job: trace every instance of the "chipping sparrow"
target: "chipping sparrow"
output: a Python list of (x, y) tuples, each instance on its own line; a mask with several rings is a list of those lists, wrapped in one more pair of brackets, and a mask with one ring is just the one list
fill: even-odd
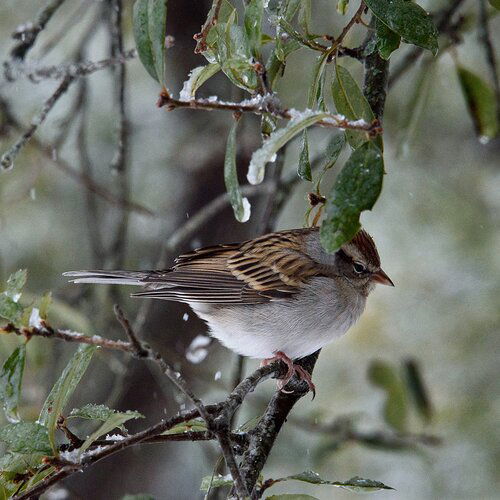
[(262, 359), (267, 363), (278, 358), (287, 364), (288, 372), (280, 386), (285, 385), (295, 372), (314, 389), (310, 376), (298, 365), (294, 365), (292, 360), (309, 355), (345, 333), (361, 315), (368, 295), (377, 283), (394, 286), (390, 279), (380, 267), (380, 259), (372, 238), (363, 230), (334, 254), (328, 254), (321, 248), (318, 228), (308, 228), (271, 233), (242, 243), (225, 244), (198, 249), (180, 256), (171, 269), (156, 271), (75, 271), (63, 273), (77, 283), (123, 284), (143, 286), (145, 290), (131, 295), (135, 297), (154, 298), (188, 303), (197, 315), (208, 323), (211, 335), (228, 348), (242, 355)]

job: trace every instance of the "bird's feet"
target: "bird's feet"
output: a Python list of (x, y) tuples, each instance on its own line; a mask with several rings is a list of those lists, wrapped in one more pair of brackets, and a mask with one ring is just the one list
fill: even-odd
[(284, 386), (289, 382), (295, 373), (299, 379), (305, 381), (313, 395), (313, 400), (315, 396), (315, 386), (310, 375), (302, 366), (293, 363), (293, 360), (289, 358), (286, 354), (281, 351), (276, 351), (273, 357), (262, 360), (261, 366), (265, 366), (275, 361), (280, 360), (287, 366), (287, 371), (284, 377), (279, 380), (277, 384), (278, 389), (283, 392), (289, 392), (284, 390)]

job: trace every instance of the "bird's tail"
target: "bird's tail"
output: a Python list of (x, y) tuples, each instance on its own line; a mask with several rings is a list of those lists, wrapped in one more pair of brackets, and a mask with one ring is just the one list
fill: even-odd
[(71, 278), (70, 282), (79, 283), (109, 284), (130, 285), (144, 285), (144, 279), (150, 273), (142, 271), (128, 271), (118, 270), (114, 271), (104, 270), (82, 270), (80, 271), (71, 271), (63, 273), (63, 275)]

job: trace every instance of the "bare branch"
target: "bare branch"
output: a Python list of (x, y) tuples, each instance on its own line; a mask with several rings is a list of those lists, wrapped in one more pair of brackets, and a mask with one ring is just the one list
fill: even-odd
[(48, 4), (38, 15), (34, 23), (26, 23), (17, 27), (12, 36), (20, 41), (11, 51), (11, 56), (16, 59), (24, 59), (26, 54), (34, 44), (40, 32), (44, 29), (46, 25), (60, 6), (64, 3), (65, 0), (51, 0)]

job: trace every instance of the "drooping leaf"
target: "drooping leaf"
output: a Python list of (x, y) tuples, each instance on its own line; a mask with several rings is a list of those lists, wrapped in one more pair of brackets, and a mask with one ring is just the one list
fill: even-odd
[(44, 452), (24, 453), (12, 452), (9, 451), (0, 458), (0, 473), (3, 478), (9, 480), (13, 479), (16, 475), (25, 473), (28, 470), (32, 470), (43, 465), (42, 464), (41, 459), (47, 454)]
[(247, 222), (250, 217), (251, 208), (248, 199), (241, 196), (237, 174), (236, 155), (236, 135), (239, 119), (236, 119), (232, 125), (227, 141), (224, 165), (224, 179), (226, 188), (234, 213), (236, 219), (240, 222)]
[(326, 251), (335, 252), (346, 242), (353, 238), (360, 227), (359, 219), (362, 211), (371, 210), (381, 191), (384, 169), (382, 154), (376, 145), (371, 142), (367, 142), (354, 151), (337, 177), (332, 190), (328, 197), (326, 205), (326, 217), (322, 224), (320, 232), (321, 242)]
[(226, 486), (230, 486), (234, 483), (230, 474), (225, 476), (217, 475), (211, 476), (213, 475), (203, 477), (200, 487), (201, 491), (207, 492), (212, 489)]
[(393, 488), (388, 486), (381, 482), (368, 479), (364, 479), (359, 477), (354, 477), (346, 481), (335, 481), (323, 479), (319, 474), (311, 470), (308, 470), (301, 473), (274, 480), (274, 482), (279, 482), (291, 480), (295, 480), (318, 485), (329, 485), (358, 492), (368, 492), (382, 490), (392, 490)]
[(368, 376), (371, 382), (384, 390), (386, 394), (386, 400), (384, 406), (384, 418), (387, 423), (397, 431), (402, 432), (406, 431), (407, 411), (407, 401), (405, 387), (398, 373), (393, 367), (386, 363), (381, 361), (374, 361), (370, 366)]
[(136, 411), (117, 412), (113, 411), (97, 430), (90, 434), (79, 449), (79, 454), (84, 453), (90, 446), (94, 442), (101, 436), (107, 434), (115, 428), (119, 428), (126, 422), (132, 419), (143, 418), (145, 416)]
[(149, 74), (161, 84), (165, 84), (165, 44), (166, 26), (167, 4), (166, 0), (136, 0), (133, 9), (133, 26), (134, 36), (139, 57), (142, 63)]
[(438, 32), (434, 24), (430, 15), (421, 7), (414, 2), (406, 0), (366, 0), (366, 4), (376, 17), (389, 27), (393, 31), (400, 35), (404, 41), (429, 50), (435, 55), (438, 50)]
[(210, 78), (220, 71), (220, 65), (217, 63), (211, 63), (204, 66), (200, 66), (195, 68), (190, 72), (188, 80), (184, 81), (183, 87), (180, 93), (180, 99), (187, 101), (195, 98), (196, 91)]
[(405, 361), (404, 366), (407, 386), (413, 402), (419, 414), (426, 423), (429, 423), (432, 417), (433, 410), (428, 391), (425, 385), (421, 372), (420, 367), (416, 360), (410, 359)]
[(322, 84), (324, 79), (326, 64), (328, 57), (327, 53), (326, 53), (319, 56), (316, 62), (313, 72), (313, 77), (311, 85), (309, 89), (308, 96), (308, 101), (307, 108), (312, 109), (317, 108), (323, 111), (326, 109), (320, 109), (320, 105), (323, 101), (322, 89), (323, 85)]
[(382, 58), (388, 60), (393, 51), (399, 48), (401, 38), (398, 34), (391, 30), (387, 25), (377, 18), (375, 23), (376, 33), (376, 40), (377, 48), (379, 53)]
[(262, 28), (263, 0), (250, 0), (245, 4), (244, 25), (245, 32), (252, 55), (256, 58), (260, 58), (260, 49), (262, 41)]
[(468, 110), (472, 118), (476, 132), (482, 142), (486, 142), (490, 139), (496, 137), (499, 131), (499, 125), (496, 110), (496, 99), (493, 91), (486, 82), (485, 82), (476, 74), (463, 67), (459, 66), (457, 69), (460, 85), (467, 105)]
[(258, 150), (254, 151), (249, 166), (247, 177), (248, 181), (252, 184), (260, 184), (264, 177), (266, 163), (272, 160), (279, 149), (292, 139), (295, 136), (303, 130), (317, 122), (330, 117), (329, 113), (308, 111), (302, 112), (295, 112), (292, 119), (288, 122), (286, 126), (275, 131), (269, 137)]
[[(357, 120), (362, 119), (369, 123), (375, 118), (370, 106), (356, 82), (350, 74), (348, 70), (342, 66), (336, 65), (334, 77), (332, 81), (332, 96), (337, 111), (351, 120)], [(349, 144), (355, 149), (368, 140), (366, 132), (347, 130), (346, 135)]]
[(0, 440), (5, 442), (9, 451), (26, 454), (35, 453), (51, 454), (51, 447), (48, 436), (47, 428), (39, 423), (31, 422), (19, 422), (6, 425), (0, 431)]
[(26, 347), (24, 343), (16, 348), (5, 362), (0, 373), (0, 397), (5, 413), (7, 419), (11, 422), (18, 422), (19, 418), (17, 410), (21, 392), (21, 388), (26, 356)]
[(68, 400), (73, 393), (85, 372), (97, 347), (90, 345), (81, 345), (68, 363), (60, 377), (53, 387), (45, 402), (39, 417), (39, 422), (43, 425), (47, 427), (49, 440), (53, 450), (56, 454), (55, 432), (57, 420), (64, 408)]
[(302, 140), (301, 149), (299, 154), (298, 173), (299, 177), (304, 180), (308, 181), (312, 181), (311, 162), (310, 164), (309, 151), (307, 128), (302, 133)]
[(326, 149), (325, 158), (325, 164), (317, 179), (316, 184), (316, 192), (320, 194), (320, 189), (322, 180), (326, 172), (332, 168), (335, 164), (344, 146), (346, 141), (345, 134), (341, 133), (333, 136), (333, 137), (329, 142)]

